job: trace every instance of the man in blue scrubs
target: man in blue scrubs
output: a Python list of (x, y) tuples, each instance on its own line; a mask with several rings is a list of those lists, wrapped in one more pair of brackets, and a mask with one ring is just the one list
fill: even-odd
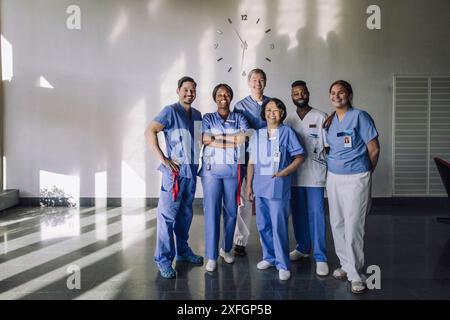
[[(254, 69), (249, 72), (248, 79), (248, 85), (250, 89), (250, 95), (236, 103), (232, 112), (243, 114), (246, 118), (251, 129), (257, 130), (266, 126), (266, 122), (261, 117), (261, 107), (263, 103), (268, 101), (270, 97), (264, 96), (264, 90), (266, 85), (267, 79), (265, 72), (260, 69)], [(252, 212), (252, 203), (247, 200), (244, 196), (246, 193), (246, 179), (244, 178), (241, 189), (241, 198), (240, 205), (238, 208), (236, 227), (234, 237), (234, 242), (235, 246), (234, 251), (236, 255), (245, 256), (246, 254), (245, 248), (248, 243), (248, 241), (250, 234), (250, 227)], [(245, 167), (243, 172), (246, 172)]]
[[(191, 77), (184, 77), (179, 80), (177, 92), (179, 98), (179, 102), (165, 107), (154, 119), (144, 134), (152, 150), (162, 162), (159, 169), (162, 173), (162, 180), (160, 197), (158, 202), (156, 247), (154, 259), (157, 264), (163, 278), (176, 278), (176, 272), (171, 265), (176, 254), (176, 261), (184, 261), (198, 265), (203, 265), (203, 257), (194, 254), (188, 244), (189, 231), (193, 216), (193, 210), (192, 206), (196, 188), (196, 178), (198, 167), (198, 159), (201, 137), (201, 125), (202, 117), (200, 112), (190, 106), (196, 98), (196, 83)], [(164, 132), (167, 151), (167, 156), (163, 153), (158, 142), (157, 135), (160, 131)]]

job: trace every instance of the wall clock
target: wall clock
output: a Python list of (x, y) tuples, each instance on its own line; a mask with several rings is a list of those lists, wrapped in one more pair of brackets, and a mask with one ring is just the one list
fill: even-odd
[[(221, 65), (228, 72), (238, 72), (244, 77), (248, 75), (249, 68), (253, 69), (255, 67), (248, 58), (250, 55), (260, 60), (263, 59), (267, 63), (271, 63), (273, 59), (273, 54), (275, 47), (272, 36), (273, 32), (271, 28), (263, 25), (261, 18), (257, 17), (253, 18), (246, 14), (242, 14), (238, 19), (227, 18), (221, 27), (216, 30), (216, 41), (213, 46), (217, 53), (216, 58), (217, 63)], [(237, 50), (240, 54), (237, 60), (231, 59), (229, 53)]]

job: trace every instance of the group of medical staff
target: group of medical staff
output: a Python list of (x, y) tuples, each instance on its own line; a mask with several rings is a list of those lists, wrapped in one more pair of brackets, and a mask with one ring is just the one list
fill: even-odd
[[(262, 259), (256, 266), (261, 270), (276, 267), (280, 280), (290, 279), (290, 262), (313, 256), (316, 263), (316, 275), (328, 276), (324, 196), (325, 185), (327, 189), (331, 229), (340, 266), (333, 271), (332, 276), (340, 280), (348, 280), (353, 294), (366, 291), (365, 278), (361, 270), (364, 265), (364, 240), (365, 218), (370, 209), (371, 197), (371, 178), (379, 157), (378, 133), (373, 120), (368, 113), (352, 106), (353, 90), (347, 81), (337, 80), (329, 88), (330, 100), (336, 110), (329, 116), (309, 105), (310, 94), (306, 82), (299, 80), (292, 83), (291, 96), (297, 112), (288, 115), (286, 106), (280, 99), (264, 96), (267, 78), (262, 69), (253, 69), (248, 76), (249, 95), (230, 108), (234, 90), (223, 82), (214, 88), (212, 95), (217, 111), (203, 115), (191, 105), (196, 97), (196, 84), (193, 78), (184, 77), (179, 80), (177, 91), (180, 101), (164, 108), (154, 119), (145, 132), (148, 143), (161, 162), (162, 181), (157, 216), (157, 238), (154, 258), (162, 277), (170, 279), (177, 277), (172, 265), (174, 259), (198, 265), (204, 265), (203, 257), (194, 253), (188, 244), (189, 231), (193, 216), (193, 203), (198, 174), (201, 179), (204, 194), (203, 203), (204, 214), (206, 271), (212, 272), (216, 270), (219, 257), (226, 263), (234, 263), (236, 256), (245, 256), (249, 238), (252, 213), (256, 213), (256, 223), (262, 248)], [(289, 253), (288, 220), (291, 212), (296, 244), (295, 249)], [(166, 144), (166, 154), (161, 149), (156, 136), (163, 131)]]

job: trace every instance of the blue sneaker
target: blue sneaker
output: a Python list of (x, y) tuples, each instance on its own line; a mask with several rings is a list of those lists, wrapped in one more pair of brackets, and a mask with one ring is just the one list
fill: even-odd
[(177, 261), (184, 261), (192, 264), (199, 265), (203, 265), (203, 257), (192, 253), (192, 254), (185, 256), (177, 256)]
[(162, 277), (167, 279), (171, 279), (176, 277), (176, 273), (172, 266), (168, 266), (160, 268), (160, 272)]

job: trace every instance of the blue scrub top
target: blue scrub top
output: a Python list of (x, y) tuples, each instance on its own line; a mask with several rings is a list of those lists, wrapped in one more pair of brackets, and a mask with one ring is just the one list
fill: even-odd
[[(166, 153), (169, 159), (176, 161), (180, 164), (180, 169), (179, 176), (187, 178), (195, 178), (196, 176), (199, 164), (198, 162), (199, 158), (201, 137), (201, 125), (202, 117), (199, 111), (191, 107), (191, 116), (185, 111), (180, 102), (164, 107), (158, 115), (152, 120), (164, 125), (163, 129), (166, 145)], [(163, 174), (172, 175), (171, 170), (162, 164), (158, 168)]]
[[(247, 97), (243, 99), (236, 103), (234, 107), (233, 112), (243, 114), (246, 118), (251, 128), (255, 130), (265, 127), (268, 124), (261, 117), (261, 106), (251, 96), (247, 96)], [(268, 99), (269, 101), (269, 97), (263, 95), (263, 102), (264, 104)]]
[(281, 124), (276, 135), (270, 138), (268, 136), (267, 127), (260, 129), (252, 136), (249, 146), (250, 157), (254, 167), (253, 192), (256, 197), (263, 197), (269, 199), (279, 199), (281, 200), (290, 199), (291, 181), (291, 175), (284, 177), (276, 177), (272, 178), (273, 174), (284, 169), (293, 161), (293, 157), (297, 155), (305, 155), (305, 150), (298, 139), (294, 130), (285, 125)]
[(371, 171), (371, 164), (366, 146), (368, 142), (379, 136), (374, 122), (368, 113), (362, 110), (351, 107), (346, 112), (341, 122), (340, 122), (336, 114), (326, 135), (326, 139), (330, 147), (330, 153), (327, 162), (329, 171), (335, 174), (356, 174)]
[[(245, 160), (244, 155), (244, 145), (240, 148), (228, 148), (224, 149), (220, 148), (216, 148), (209, 146), (205, 146), (202, 159), (202, 166), (199, 176), (210, 175), (221, 178), (229, 178), (237, 176), (237, 167), (238, 163), (243, 164)], [(225, 122), (217, 112), (205, 114), (202, 123), (202, 133), (206, 133), (210, 135), (218, 135), (222, 134), (233, 135), (237, 134), (241, 132), (245, 132), (250, 128), (247, 120), (242, 114), (230, 112)]]

